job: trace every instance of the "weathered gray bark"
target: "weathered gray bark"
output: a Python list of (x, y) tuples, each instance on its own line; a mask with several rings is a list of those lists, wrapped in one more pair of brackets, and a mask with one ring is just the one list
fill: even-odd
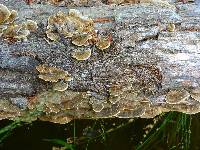
[[(47, 17), (61, 10), (67, 13), (68, 9), (65, 7), (57, 7), (49, 5), (37, 4), (28, 5), (24, 2), (17, 2), (9, 0), (2, 3), (10, 9), (18, 10), (18, 23), (27, 19), (31, 19), (37, 22), (39, 27), (36, 33), (31, 33), (27, 41), (21, 42), (9, 43), (0, 38), (0, 101), (1, 119), (7, 118), (14, 119), (18, 116), (32, 116), (28, 119), (35, 119), (34, 112), (41, 112), (36, 114), (39, 119), (55, 122), (64, 123), (74, 118), (97, 118), (118, 117), (122, 118), (145, 117), (153, 117), (163, 112), (176, 111), (192, 114), (196, 113), (200, 111), (200, 38), (200, 11), (199, 6), (193, 3), (187, 4), (176, 3), (177, 10), (163, 6), (152, 4), (139, 4), (120, 6), (114, 6), (103, 5), (91, 7), (83, 7), (75, 8), (91, 18), (109, 18), (113, 21), (101, 23), (96, 23), (95, 28), (100, 32), (106, 34), (112, 34), (113, 40), (110, 48), (103, 53), (92, 46), (92, 55), (87, 61), (78, 61), (72, 58), (70, 52), (78, 48), (72, 45), (70, 40), (60, 40), (59, 42), (49, 43), (45, 40), (46, 36)], [(38, 78), (38, 73), (35, 68), (38, 64), (45, 64), (63, 69), (69, 72), (73, 78), (69, 83), (69, 87), (67, 91), (63, 92), (57, 92), (52, 90), (52, 84), (44, 81)], [(119, 89), (115, 97), (112, 97), (109, 90), (113, 85), (117, 85)], [(168, 32), (165, 28), (170, 22), (176, 25), (175, 32)], [(102, 111), (97, 112), (98, 108)]]

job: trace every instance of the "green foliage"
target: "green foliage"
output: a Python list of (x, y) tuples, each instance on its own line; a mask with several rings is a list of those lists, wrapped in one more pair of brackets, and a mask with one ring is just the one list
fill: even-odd
[(154, 149), (162, 143), (166, 144), (166, 147), (168, 147), (168, 149), (180, 149), (187, 150), (190, 148), (191, 132), (190, 127), (191, 129), (191, 116), (186, 114), (174, 112), (170, 112), (163, 116), (161, 120), (157, 122), (151, 130), (142, 141), (142, 144), (138, 145), (136, 148), (137, 150)]
[(20, 121), (15, 121), (6, 126), (0, 129), (0, 143), (2, 143), (4, 139), (6, 139), (11, 133), (14, 129), (22, 125)]
[(50, 142), (63, 147), (68, 150), (75, 150), (75, 145), (71, 144), (69, 144), (63, 140), (57, 139), (42, 139), (45, 141)]
[[(191, 148), (191, 129), (190, 131), (192, 117), (186, 114), (174, 112), (170, 112), (157, 117), (153, 120), (157, 120), (152, 129), (147, 131), (148, 132), (144, 138), (142, 136), (146, 131), (146, 126), (152, 123), (153, 119), (125, 119), (107, 120), (103, 119), (89, 120), (85, 120), (87, 123), (84, 124), (81, 120), (75, 120), (70, 123), (65, 125), (66, 130), (62, 130), (68, 135), (62, 138), (64, 139), (59, 139), (55, 138), (51, 139), (42, 139), (45, 141), (55, 144), (55, 146), (61, 146), (62, 148), (72, 150), (81, 148), (86, 149), (91, 149), (95, 144), (100, 143), (103, 147), (107, 148), (116, 134), (118, 139), (122, 141), (123, 137), (119, 137), (120, 134), (131, 130), (133, 134), (126, 133), (128, 142), (124, 144), (126, 145), (129, 141), (133, 147), (133, 145), (138, 144), (135, 148), (136, 150), (140, 150), (151, 149), (155, 150), (163, 147), (170, 150), (179, 149), (187, 150)], [(0, 143), (12, 133), (14, 129), (21, 126), (25, 124), (25, 122), (22, 122), (19, 117), (17, 120), (4, 127), (0, 129)], [(136, 131), (140, 128), (139, 132)], [(139, 121), (139, 124), (136, 123)], [(139, 144), (139, 140), (141, 143)], [(30, 124), (30, 122), (27, 123)]]

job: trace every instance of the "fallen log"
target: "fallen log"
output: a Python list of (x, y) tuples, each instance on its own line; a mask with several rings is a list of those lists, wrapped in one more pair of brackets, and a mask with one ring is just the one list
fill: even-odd
[[(172, 3), (166, 6), (162, 4), (148, 3), (117, 5), (108, 5), (100, 3), (91, 7), (74, 7), (78, 10), (85, 16), (92, 19), (94, 23), (95, 33), (102, 36), (109, 37), (110, 43), (107, 48), (103, 49), (99, 48), (97, 44), (91, 43), (85, 46), (74, 46), (72, 38), (64, 38), (62, 34), (58, 32), (59, 40), (51, 41), (47, 35), (48, 17), (60, 12), (68, 13), (70, 9), (67, 7), (60, 7), (48, 4), (34, 3), (30, 5), (21, 1), (8, 0), (2, 4), (10, 9), (18, 10), (18, 17), (15, 22), (19, 24), (29, 19), (36, 21), (38, 27), (36, 31), (29, 34), (25, 40), (11, 40), (2, 36), (0, 42), (0, 119), (21, 119), (25, 121), (31, 121), (38, 118), (42, 120), (58, 123), (66, 123), (73, 119), (94, 118), (110, 118), (114, 117), (123, 118), (132, 118), (136, 117), (151, 118), (164, 112), (177, 111), (189, 114), (194, 114), (200, 112), (200, 89), (199, 85), (200, 79), (200, 11), (198, 4), (192, 3), (183, 4), (181, 3)], [(77, 60), (73, 52), (86, 48), (90, 50), (88, 57), (83, 60)], [(68, 80), (63, 76), (50, 81), (55, 70), (61, 74), (68, 73), (73, 80)], [(63, 84), (55, 84), (58, 82), (62, 81)], [(38, 65), (42, 68), (37, 69)]]

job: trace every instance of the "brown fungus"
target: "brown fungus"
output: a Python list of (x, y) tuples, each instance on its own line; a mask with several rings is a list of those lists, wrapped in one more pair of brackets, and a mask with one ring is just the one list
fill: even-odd
[(2, 25), (0, 25), (0, 36), (2, 36), (5, 29), (6, 31), (7, 27), (8, 26)]
[(190, 92), (191, 97), (197, 101), (200, 102), (200, 88), (194, 88), (196, 89), (192, 89)]
[(39, 77), (41, 79), (46, 80), (44, 81), (54, 82), (58, 82), (59, 80), (70, 81), (72, 80), (72, 77), (68, 74), (69, 73), (61, 69), (55, 67), (51, 67), (44, 65), (40, 65), (36, 67), (37, 71), (39, 71), (40, 72)]
[(6, 39), (11, 41), (22, 40), (27, 40), (27, 36), (29, 35), (31, 31), (35, 31), (37, 28), (37, 23), (31, 20), (29, 20), (25, 23), (24, 21), (22, 24), (17, 24), (14, 22), (17, 15), (17, 11), (13, 10), (9, 11), (7, 7), (1, 4), (0, 5), (0, 26), (1, 24), (0, 31), (0, 36), (1, 36)]
[(73, 54), (71, 54), (74, 59), (75, 57), (75, 59), (80, 61), (89, 59), (91, 55), (92, 51), (91, 53), (91, 49), (87, 49), (85, 50), (77, 50), (73, 52), (71, 53)]
[(103, 110), (104, 106), (102, 103), (93, 103), (92, 105), (92, 109), (96, 112), (101, 112)]
[(6, 21), (6, 23), (13, 23), (14, 22), (17, 15), (17, 11), (13, 10), (11, 10), (10, 13), (11, 13), (9, 17)]
[(68, 87), (68, 83), (61, 81), (60, 82), (54, 83), (53, 88), (53, 90), (62, 92), (66, 90), (67, 90)]
[(66, 14), (60, 11), (58, 13), (54, 15), (49, 17), (48, 20), (48, 25), (50, 25), (54, 26), (55, 24), (60, 25), (64, 25), (64, 24), (66, 20)]
[(167, 26), (167, 31), (172, 32), (176, 31), (175, 30), (175, 24), (171, 23), (170, 22)]
[(59, 38), (58, 33), (59, 33), (63, 34), (65, 38), (72, 38), (73, 36), (72, 42), (74, 45), (81, 46), (85, 46), (89, 44), (88, 40), (92, 38), (92, 36), (91, 36), (94, 32), (94, 25), (92, 20), (82, 15), (79, 11), (74, 9), (70, 9), (68, 14), (62, 13), (64, 12), (59, 12), (56, 14), (48, 18), (48, 24), (46, 33), (48, 38), (55, 41)]
[(92, 39), (92, 36), (87, 34), (79, 34), (72, 37), (72, 43), (77, 46), (88, 46), (89, 44), (89, 40)]
[(30, 31), (36, 31), (38, 27), (36, 22), (32, 20), (28, 20), (25, 22), (26, 28), (27, 29)]
[(11, 25), (7, 26), (7, 27), (3, 32), (2, 36), (5, 38), (10, 39), (21, 39), (26, 40), (28, 35), (30, 34), (30, 31), (28, 30), (22, 25), (12, 24), (14, 25)]
[(104, 50), (110, 47), (111, 41), (107, 38), (101, 38), (97, 41), (96, 46), (97, 48), (101, 50)]
[(47, 38), (48, 38), (53, 41), (57, 41), (59, 39), (59, 35), (51, 30), (52, 29), (48, 29), (46, 32)]
[(9, 17), (11, 14), (8, 8), (2, 4), (0, 4), (0, 24), (4, 23)]
[(171, 90), (167, 93), (166, 98), (166, 102), (169, 104), (178, 104), (182, 102), (184, 102), (188, 99), (190, 95), (186, 90), (182, 89), (178, 90)]

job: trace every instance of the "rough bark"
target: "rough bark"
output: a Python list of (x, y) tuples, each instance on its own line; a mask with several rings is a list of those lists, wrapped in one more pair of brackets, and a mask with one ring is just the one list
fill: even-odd
[[(54, 14), (60, 10), (65, 12), (69, 11), (67, 7), (59, 7), (54, 5), (34, 3), (28, 6), (25, 2), (19, 1), (8, 0), (2, 3), (10, 9), (18, 10), (18, 16), (17, 23), (29, 19), (35, 20), (38, 24), (39, 28), (35, 33), (31, 33), (27, 41), (19, 41), (10, 43), (1, 37), (0, 42), (0, 119), (15, 119), (19, 117), (25, 120), (33, 120), (37, 118), (44, 120), (61, 123), (67, 122), (75, 118), (105, 118), (112, 117), (127, 118), (142, 117), (147, 118), (156, 116), (163, 112), (176, 111), (192, 114), (200, 112), (200, 31), (200, 9), (198, 5), (194, 3), (172, 3), (172, 5), (176, 5), (176, 9), (161, 5), (147, 3), (119, 5), (107, 5), (98, 3), (98, 6), (88, 7), (75, 7), (82, 13), (93, 19), (100, 18), (109, 18), (109, 22), (101, 22), (95, 23), (95, 28), (102, 34), (106, 35), (111, 34), (113, 39), (110, 48), (102, 52), (92, 45), (88, 47), (92, 49), (92, 55), (88, 60), (82, 61), (77, 61), (71, 57), (71, 52), (79, 47), (72, 45), (70, 39), (62, 39), (57, 42), (47, 43), (45, 33), (47, 24), (47, 20), (50, 15)], [(35, 67), (40, 64), (44, 64), (62, 69), (68, 72), (74, 78), (69, 83), (68, 89), (63, 92), (59, 92), (52, 90), (52, 83), (44, 81), (38, 78), (38, 73)], [(166, 27), (172, 22), (176, 27), (174, 32), (167, 32)]]

